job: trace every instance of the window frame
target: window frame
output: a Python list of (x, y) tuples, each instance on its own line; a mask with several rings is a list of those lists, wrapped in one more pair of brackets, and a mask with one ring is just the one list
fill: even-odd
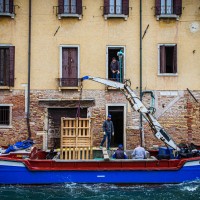
[(161, 62), (160, 57), (160, 46), (164, 46), (162, 45), (170, 47), (174, 47), (178, 44), (172, 43), (161, 43), (159, 44), (158, 45), (158, 67), (157, 71), (158, 69), (157, 75), (160, 76), (178, 76), (178, 54), (176, 54), (177, 60), (177, 72), (175, 73), (160, 73), (160, 67), (161, 63), (160, 60)]
[(13, 18), (15, 17), (14, 10), (14, 0), (7, 0), (9, 1), (8, 8), (8, 13), (5, 9), (6, 0), (3, 0), (3, 5), (4, 9), (3, 7), (3, 12), (0, 12), (0, 16), (7, 16)]
[[(78, 45), (61, 45), (59, 46), (60, 60), (60, 67), (59, 74), (59, 78), (62, 79), (62, 54), (63, 56), (62, 52), (62, 49), (65, 48), (77, 48), (78, 53), (77, 60), (78, 58), (77, 63), (78, 66), (76, 67), (78, 68), (77, 71), (78, 69), (77, 73), (77, 77), (79, 80), (80, 76), (80, 46)], [(73, 89), (77, 88), (78, 89), (79, 87), (79, 83), (77, 87), (73, 86), (65, 87), (64, 88), (60, 82), (59, 84), (59, 90), (62, 89)]]
[[(116, 5), (117, 7), (116, 1), (118, 0), (113, 0), (114, 2), (114, 13), (110, 13), (110, 0), (104, 0), (104, 11), (103, 16), (104, 14), (104, 19), (107, 20), (109, 18), (124, 18), (124, 20), (127, 20), (129, 15), (129, 7), (130, 0), (121, 0), (121, 13), (117, 13), (116, 10)], [(126, 10), (127, 8), (128, 10)]]
[(76, 0), (76, 13), (72, 13), (71, 10), (71, 1), (73, 0), (69, 0), (70, 2), (70, 11), (69, 13), (65, 12), (64, 7), (65, 2), (64, 1), (66, 0), (58, 0), (58, 10), (57, 15), (59, 20), (63, 18), (79, 18), (77, 19), (81, 20), (83, 15), (82, 12), (83, 14), (82, 4), (82, 0)]
[(108, 72), (110, 67), (109, 58), (109, 49), (123, 48), (124, 52), (122, 53), (124, 54), (123, 59), (123, 80), (125, 80), (126, 74), (126, 46), (122, 45), (107, 45), (106, 48), (106, 79), (109, 79), (109, 74)]
[(13, 104), (0, 104), (0, 107), (9, 107), (9, 125), (4, 125), (0, 124), (0, 129), (5, 129), (12, 128), (12, 110)]
[[(14, 47), (14, 58), (13, 63), (14, 61), (13, 66), (13, 71), (14, 69), (13, 74), (13, 85), (7, 84), (9, 85), (1, 86), (0, 85), (0, 90), (3, 89), (9, 89), (14, 87), (15, 85), (15, 53), (16, 55), (15, 50), (15, 46), (11, 44), (0, 44), (0, 48), (9, 48), (10, 50), (10, 47)], [(9, 80), (11, 80), (10, 77)], [(10, 61), (10, 56), (9, 59)], [(9, 67), (11, 67), (10, 65)]]
[[(171, 0), (172, 11), (171, 13), (167, 13), (167, 11), (164, 13), (162, 13), (162, 0), (157, 0), (155, 0), (155, 15), (157, 20), (163, 19), (167, 19), (171, 18), (174, 19), (179, 20), (179, 19), (182, 14), (182, 0)], [(166, 0), (163, 0), (164, 1), (165, 1), (165, 3), (168, 1)], [(166, 7), (166, 3), (165, 5)]]

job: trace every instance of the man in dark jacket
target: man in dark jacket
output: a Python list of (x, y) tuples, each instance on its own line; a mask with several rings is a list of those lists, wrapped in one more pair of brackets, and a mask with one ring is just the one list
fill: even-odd
[(111, 120), (111, 115), (108, 115), (107, 120), (105, 120), (103, 124), (103, 128), (104, 136), (102, 141), (100, 145), (100, 149), (101, 149), (103, 145), (106, 140), (106, 138), (108, 138), (108, 142), (107, 149), (108, 150), (110, 149), (111, 135), (111, 133), (114, 137), (114, 129), (113, 122)]
[(114, 56), (112, 59), (112, 61), (110, 65), (111, 72), (112, 74), (112, 78), (114, 81), (118, 81), (119, 83), (120, 68), (119, 70), (120, 66), (119, 68), (119, 63)]
[(123, 149), (123, 145), (121, 143), (118, 147), (118, 148), (113, 155), (113, 158), (120, 159), (127, 159), (128, 158), (126, 154)]

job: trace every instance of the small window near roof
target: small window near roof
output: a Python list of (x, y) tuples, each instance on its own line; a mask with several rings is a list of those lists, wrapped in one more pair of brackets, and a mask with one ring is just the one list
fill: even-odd
[(160, 75), (164, 75), (177, 74), (177, 45), (165, 44), (161, 45), (159, 45), (159, 73)]

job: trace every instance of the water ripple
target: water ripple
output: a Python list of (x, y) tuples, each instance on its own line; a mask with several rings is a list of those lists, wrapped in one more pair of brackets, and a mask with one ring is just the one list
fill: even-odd
[(126, 185), (104, 184), (77, 184), (75, 183), (59, 185), (27, 186), (0, 186), (0, 200), (19, 200), (23, 199), (32, 200), (62, 200), (66, 199), (75, 200), (86, 200), (90, 199), (101, 200), (139, 200), (143, 199), (148, 200), (156, 199), (169, 200), (180, 200), (184, 199), (191, 200), (196, 200), (200, 199), (200, 181), (199, 180), (180, 184), (154, 185)]

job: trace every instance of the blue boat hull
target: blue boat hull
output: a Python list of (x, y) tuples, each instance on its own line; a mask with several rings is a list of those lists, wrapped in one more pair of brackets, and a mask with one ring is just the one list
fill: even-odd
[(187, 181), (192, 181), (200, 178), (200, 165), (199, 161), (189, 162), (184, 165), (181, 169), (177, 170), (130, 170), (123, 171), (121, 170), (95, 170), (81, 170), (75, 171), (71, 170), (61, 171), (30, 171), (23, 163), (19, 162), (10, 162), (0, 161), (0, 184), (49, 184), (72, 183), (116, 183), (124, 184), (122, 183), (143, 184), (158, 184), (175, 183), (179, 183)]

